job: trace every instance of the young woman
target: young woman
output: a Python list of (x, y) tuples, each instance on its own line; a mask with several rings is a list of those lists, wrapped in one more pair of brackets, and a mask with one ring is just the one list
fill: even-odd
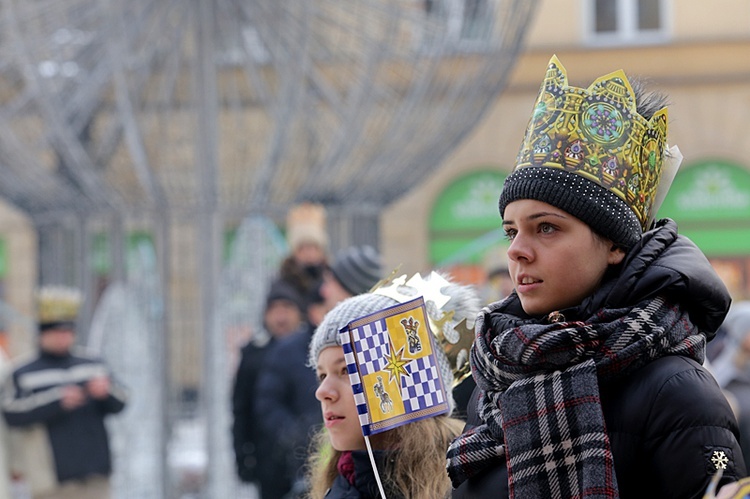
[[(338, 332), (351, 321), (399, 303), (392, 298), (373, 293), (367, 293), (344, 300), (328, 313), (316, 332), (310, 346), (310, 361), (317, 373), (319, 384), (316, 395), (321, 405), (325, 428), (318, 436), (315, 450), (311, 453), (309, 481), (311, 498), (344, 499), (375, 499), (380, 497), (375, 475), (367, 452), (345, 359)], [(445, 472), (445, 449), (463, 428), (464, 422), (446, 415), (442, 415), (413, 422), (369, 437), (387, 499), (438, 499), (451, 496), (451, 483)], [(479, 308), (479, 300), (472, 288), (452, 284), (442, 292), (452, 297), (446, 306), (456, 314), (444, 327), (452, 327), (463, 318), (475, 318)], [(443, 382), (449, 387), (453, 376), (443, 352), (438, 352)]]
[(477, 386), (465, 433), (454, 441), (448, 451), (448, 470), (455, 487), (453, 497), (575, 498), (701, 498), (717, 469), (723, 469), (722, 484), (746, 475), (734, 415), (712, 376), (702, 366), (706, 340), (712, 337), (726, 315), (731, 298), (699, 248), (678, 233), (673, 220), (652, 221), (663, 163), (671, 165), (665, 145), (667, 116), (662, 99), (644, 95), (619, 71), (598, 79), (587, 89), (568, 86), (566, 72), (555, 56), (550, 63), (514, 172), (507, 177), (498, 205), (509, 242), (508, 259), (515, 290), (506, 300), (489, 305), (479, 315), (470, 361)]

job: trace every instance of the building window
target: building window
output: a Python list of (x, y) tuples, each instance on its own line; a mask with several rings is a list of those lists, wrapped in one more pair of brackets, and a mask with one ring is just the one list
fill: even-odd
[(659, 43), (667, 40), (669, 0), (585, 0), (585, 8), (589, 22), (585, 22), (586, 38), (589, 43), (600, 45)]
[(425, 13), (430, 17), (446, 24), (448, 39), (459, 42), (485, 41), (491, 38), (494, 16), (494, 11), (488, 0), (424, 0), (423, 4)]

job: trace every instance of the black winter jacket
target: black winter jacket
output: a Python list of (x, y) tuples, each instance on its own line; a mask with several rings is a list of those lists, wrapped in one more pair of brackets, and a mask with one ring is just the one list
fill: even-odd
[[(318, 385), (315, 373), (308, 365), (309, 345), (314, 330), (313, 326), (305, 325), (302, 329), (289, 336), (276, 341), (263, 359), (263, 365), (256, 384), (257, 401), (255, 405), (255, 417), (261, 428), (274, 442), (272, 459), (285, 461), (283, 473), (293, 482), (302, 478), (304, 465), (311, 439), (322, 424), (322, 415), (319, 402), (314, 395)], [(281, 473), (280, 468), (273, 473)]]
[[(108, 369), (102, 360), (82, 353), (62, 355), (57, 355), (41, 352), (38, 357), (16, 368), (9, 380), (8, 392), (3, 402), (3, 412), (8, 425), (16, 427), (27, 427), (38, 424), (44, 425), (48, 436), (58, 482), (85, 478), (94, 475), (107, 476), (112, 472), (108, 433), (105, 424), (105, 416), (119, 412), (125, 407), (127, 396), (125, 390), (111, 377)], [(72, 410), (66, 410), (61, 406), (62, 394), (61, 388), (66, 385), (77, 385), (84, 387), (89, 380), (100, 376), (108, 376), (111, 382), (110, 395), (102, 400), (88, 398), (84, 404)]]
[(241, 355), (234, 382), (232, 394), (232, 405), (233, 421), (232, 425), (233, 443), (237, 472), (240, 479), (245, 482), (259, 481), (263, 473), (262, 467), (263, 461), (262, 457), (273, 445), (271, 439), (264, 439), (264, 434), (254, 413), (254, 405), (257, 399), (256, 384), (262, 365), (263, 357), (275, 340), (271, 337), (268, 343), (261, 345), (249, 341), (241, 350)]
[[(717, 467), (725, 466), (722, 484), (746, 475), (745, 465), (738, 442), (739, 434), (736, 420), (716, 381), (702, 366), (688, 358), (671, 356), (658, 359), (626, 378), (600, 386), (605, 424), (610, 438), (620, 495), (623, 499), (673, 498), (678, 499), (701, 498)], [(662, 295), (685, 306), (691, 319), (708, 338), (712, 337), (726, 315), (730, 302), (726, 289), (704, 256), (692, 242), (677, 234), (675, 222), (663, 219), (655, 229), (646, 233), (640, 243), (630, 250), (616, 275), (611, 277), (599, 290), (574, 309), (562, 311), (568, 320), (580, 319), (603, 307), (616, 308), (634, 305), (645, 299)], [(453, 498), (508, 498), (507, 471), (503, 463), (463, 483), (453, 494)], [(469, 402), (467, 429), (481, 424), (476, 411), (479, 392), (477, 388)], [(516, 296), (512, 296), (504, 309), (520, 316), (525, 315)], [(499, 304), (493, 304), (483, 312), (491, 315)], [(488, 317), (484, 324), (493, 324)]]

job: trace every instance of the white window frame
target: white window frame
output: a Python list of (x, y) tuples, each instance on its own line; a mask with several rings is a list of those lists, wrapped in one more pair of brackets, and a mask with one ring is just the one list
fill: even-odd
[(655, 30), (638, 30), (637, 25), (637, 17), (638, 0), (609, 0), (617, 4), (617, 29), (612, 32), (596, 32), (595, 0), (583, 0), (583, 15), (584, 19), (583, 26), (584, 31), (583, 39), (586, 44), (592, 46), (644, 45), (665, 43), (669, 40), (672, 29), (672, 0), (654, 0), (660, 2), (660, 28)]

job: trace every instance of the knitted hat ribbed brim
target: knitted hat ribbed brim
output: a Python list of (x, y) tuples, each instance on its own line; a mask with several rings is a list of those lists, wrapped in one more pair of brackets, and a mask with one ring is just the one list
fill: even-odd
[(545, 167), (523, 167), (513, 172), (506, 179), (499, 200), (499, 210), (502, 217), (508, 204), (519, 199), (530, 199), (545, 202), (570, 214), (587, 224), (597, 233), (626, 248), (633, 246), (642, 236), (641, 226), (636, 215), (620, 197), (610, 191), (579, 175), (555, 168)]

